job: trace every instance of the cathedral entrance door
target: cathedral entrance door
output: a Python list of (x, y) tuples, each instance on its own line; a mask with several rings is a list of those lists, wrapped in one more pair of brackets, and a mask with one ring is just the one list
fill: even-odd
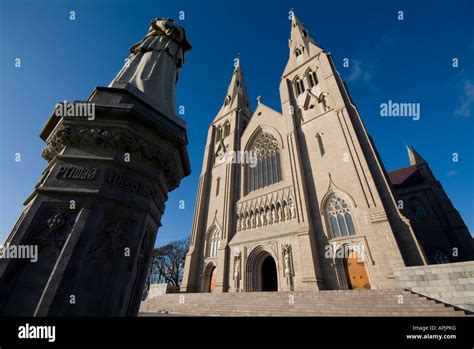
[(271, 256), (267, 256), (264, 260), (262, 264), (261, 271), (262, 291), (277, 291), (278, 289), (277, 272), (276, 265), (274, 260)]
[(217, 274), (216, 269), (218, 268), (214, 267), (211, 272), (210, 277), (209, 292), (213, 292), (214, 288), (215, 290), (216, 284)]
[(361, 259), (357, 253), (350, 250), (348, 258), (345, 259), (344, 264), (348, 281), (348, 284), (351, 289), (370, 289), (370, 284), (367, 272), (365, 267), (365, 263)]

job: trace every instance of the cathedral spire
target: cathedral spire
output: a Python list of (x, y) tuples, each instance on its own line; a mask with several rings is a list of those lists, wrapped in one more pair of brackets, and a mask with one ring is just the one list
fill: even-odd
[(291, 22), (291, 29), (289, 43), (289, 59), (283, 75), (300, 65), (316, 54), (323, 50), (319, 47), (318, 47), (313, 39), (310, 35), (308, 31), (296, 16), (292, 9)]
[(224, 102), (219, 112), (214, 120), (217, 120), (229, 112), (236, 109), (240, 109), (245, 115), (250, 116), (251, 114), (248, 96), (246, 87), (244, 83), (243, 76), (244, 74), (241, 68), (240, 57), (240, 53), (236, 59), (235, 59), (233, 75), (232, 76), (231, 81), (228, 87)]
[(298, 48), (304, 48), (302, 53), (307, 55), (308, 57), (311, 56), (314, 50), (320, 50), (306, 28), (304, 26), (299, 20), (293, 12), (292, 18), (290, 39), (289, 46), (294, 49)]
[(407, 144), (406, 146), (410, 162), (410, 165), (417, 165), (426, 164), (426, 162), (418, 153), (414, 148), (415, 147), (409, 147)]
[(315, 41), (313, 39), (302, 23), (301, 23), (293, 12), (292, 19), (291, 31), (290, 40), (303, 45), (308, 49), (309, 49), (308, 44), (311, 43), (315, 45), (316, 45)]

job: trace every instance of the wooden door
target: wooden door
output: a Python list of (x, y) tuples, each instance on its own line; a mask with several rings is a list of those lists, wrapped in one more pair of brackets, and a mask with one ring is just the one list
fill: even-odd
[(214, 267), (211, 273), (210, 278), (209, 292), (213, 292), (216, 286), (216, 279), (217, 277), (216, 268)]
[(348, 257), (345, 262), (346, 272), (347, 277), (350, 289), (370, 289), (370, 285), (368, 275), (365, 267), (365, 263), (361, 260), (357, 253), (353, 251), (351, 251)]

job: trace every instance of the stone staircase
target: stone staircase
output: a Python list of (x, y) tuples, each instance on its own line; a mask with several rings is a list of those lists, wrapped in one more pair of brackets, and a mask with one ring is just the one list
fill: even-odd
[[(234, 293), (192, 293), (170, 294), (161, 295), (144, 301), (141, 306), (139, 316), (183, 315), (188, 316), (411, 316), (462, 316), (469, 315), (468, 311), (443, 303), (403, 289), (384, 290), (336, 290), (313, 292), (256, 292)], [(403, 301), (400, 305), (399, 300)]]

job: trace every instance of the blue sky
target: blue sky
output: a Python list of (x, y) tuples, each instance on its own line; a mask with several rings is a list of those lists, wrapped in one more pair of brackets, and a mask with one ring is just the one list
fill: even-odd
[[(288, 57), (288, 42), (290, 26), (287, 13), (292, 7), (318, 44), (331, 53), (388, 170), (408, 165), (405, 143), (413, 145), (428, 162), (472, 232), (474, 227), (473, 183), (474, 51), (473, 2), (469, 0), (452, 2), (427, 0), (352, 1), (197, 1), (187, 0), (165, 1), (91, 1), (57, 0), (45, 1), (3, 0), (0, 5), (0, 154), (0, 241), (4, 241), (22, 211), (22, 204), (34, 188), (46, 163), (40, 156), (44, 144), (37, 136), (56, 103), (63, 100), (85, 99), (96, 86), (106, 86), (116, 75), (128, 54), (128, 48), (147, 32), (149, 20), (154, 17), (169, 17), (177, 19), (180, 11), (184, 11), (185, 19), (178, 22), (187, 29), (194, 50), (189, 52), (177, 86), (177, 105), (185, 105), (192, 174), (183, 180), (180, 187), (170, 194), (156, 245), (190, 235), (196, 192), (208, 127), (221, 106), (233, 68), (233, 60), (240, 51), (245, 80), (253, 108), (258, 94), (264, 103), (277, 110), (281, 110), (278, 91), (279, 81)], [(379, 116), (380, 104), (388, 101), (421, 103), (421, 118), (418, 122), (404, 118), (383, 118)], [(404, 21), (397, 21), (397, 11), (404, 11)], [(452, 68), (452, 58), (459, 58), (459, 68)], [(68, 20), (71, 9), (76, 12), (76, 21)], [(344, 58), (350, 58), (350, 66), (346, 69), (342, 64)], [(452, 153), (459, 153), (459, 162), (452, 162)], [(21, 68), (15, 68), (15, 58), (21, 58)], [(185, 210), (179, 210), (179, 200), (185, 200)], [(15, 162), (15, 153), (21, 153), (21, 162)]]

